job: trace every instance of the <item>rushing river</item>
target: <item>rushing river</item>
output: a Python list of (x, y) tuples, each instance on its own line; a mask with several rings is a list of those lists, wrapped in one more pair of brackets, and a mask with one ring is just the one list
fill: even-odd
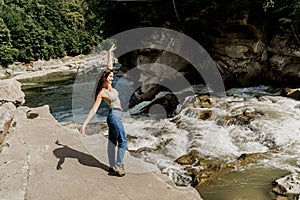
[[(283, 175), (293, 172), (299, 172), (300, 160), (300, 102), (295, 100), (280, 96), (276, 93), (269, 93), (266, 86), (248, 88), (238, 88), (227, 91), (227, 96), (217, 101), (211, 109), (215, 117), (211, 120), (199, 120), (195, 115), (184, 108), (180, 111), (181, 121), (179, 126), (167, 119), (157, 119), (149, 117), (131, 117), (132, 110), (124, 110), (124, 126), (129, 137), (128, 142), (128, 150), (135, 151), (142, 149), (150, 149), (150, 151), (139, 151), (139, 157), (158, 166), (162, 172), (168, 174), (178, 185), (188, 185), (191, 179), (184, 171), (181, 166), (175, 163), (175, 159), (195, 149), (204, 157), (229, 162), (236, 160), (243, 153), (267, 152), (271, 149), (277, 149), (275, 153), (248, 166), (239, 168), (230, 173), (223, 176), (211, 184), (201, 189), (200, 194), (206, 200), (227, 200), (242, 199), (271, 200), (269, 193), (272, 181)], [(35, 107), (48, 104), (53, 115), (59, 122), (69, 122), (82, 123), (92, 103), (91, 98), (91, 92), (94, 86), (95, 77), (87, 77), (82, 80), (75, 80), (75, 75), (70, 75), (68, 79), (49, 83), (45, 81), (36, 85), (32, 83), (23, 85), (23, 90), (26, 95), (26, 106)], [(216, 120), (226, 115), (232, 116), (245, 111), (255, 111), (262, 114), (247, 125), (219, 125)], [(130, 96), (133, 91), (130, 82), (116, 76), (115, 81), (120, 94), (123, 108), (127, 108)], [(108, 109), (106, 105), (102, 105), (94, 121), (104, 121)], [(87, 96), (85, 91), (90, 91)]]

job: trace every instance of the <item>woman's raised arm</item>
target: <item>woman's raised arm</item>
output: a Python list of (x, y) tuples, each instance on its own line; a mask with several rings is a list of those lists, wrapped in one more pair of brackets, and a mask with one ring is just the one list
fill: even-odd
[(108, 55), (107, 68), (111, 70), (113, 70), (112, 53), (116, 48), (114, 44), (113, 44), (108, 51)]

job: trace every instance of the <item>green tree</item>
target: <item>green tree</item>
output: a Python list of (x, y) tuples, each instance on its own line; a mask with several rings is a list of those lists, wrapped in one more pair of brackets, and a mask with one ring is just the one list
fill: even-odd
[[(39, 59), (46, 59), (62, 57), (68, 55), (74, 56), (80, 54), (87, 54), (96, 46), (100, 43), (102, 37), (100, 29), (102, 23), (90, 9), (89, 4), (84, 0), (5, 0), (0, 7), (0, 18), (2, 18), (4, 23), (11, 36), (11, 48), (17, 50), (15, 54), (11, 54), (9, 58), (12, 58), (21, 61), (27, 62)], [(5, 58), (3, 56), (0, 60), (0, 62)]]
[(12, 49), (11, 41), (11, 37), (10, 32), (3, 20), (4, 19), (0, 18), (0, 59), (0, 64), (6, 66), (11, 63), (13, 62), (15, 54), (16, 54), (17, 50), (13, 48)]

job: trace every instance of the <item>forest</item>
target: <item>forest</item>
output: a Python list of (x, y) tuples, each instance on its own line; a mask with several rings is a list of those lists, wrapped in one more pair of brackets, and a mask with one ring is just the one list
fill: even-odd
[[(93, 0), (0, 0), (0, 65), (5, 67), (14, 62), (22, 62), (26, 63), (37, 60), (46, 60), (68, 56), (75, 56), (81, 54), (88, 54), (100, 44), (104, 39), (120, 32), (134, 28), (143, 27), (170, 27), (175, 30), (189, 34), (189, 29), (199, 22), (204, 21), (212, 25), (217, 21), (224, 24), (227, 20), (243, 11), (249, 13), (249, 23), (253, 24), (262, 28), (265, 32), (267, 38), (271, 38), (273, 34), (277, 33), (288, 34), (299, 44), (300, 32), (300, 0), (196, 0), (169, 0), (125, 1)], [(201, 43), (201, 36), (190, 36)]]

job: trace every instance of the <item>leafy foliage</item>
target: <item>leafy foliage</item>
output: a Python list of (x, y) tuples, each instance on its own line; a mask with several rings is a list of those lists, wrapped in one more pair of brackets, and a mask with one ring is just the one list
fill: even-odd
[[(19, 61), (28, 62), (34, 60), (55, 58), (70, 55), (86, 54), (101, 41), (101, 35), (92, 29), (91, 31), (85, 27), (93, 23), (94, 15), (90, 10), (86, 1), (82, 0), (7, 0), (0, 4), (0, 25), (2, 31), (0, 37), (1, 43), (0, 64), (4, 66), (14, 61)], [(98, 24), (93, 24), (99, 28), (103, 21), (98, 21)]]
[(16, 49), (12, 48), (11, 41), (11, 37), (9, 29), (7, 27), (2, 18), (0, 18), (0, 55), (1, 59), (0, 64), (6, 65), (4, 64), (11, 62), (12, 62), (14, 57), (12, 56), (16, 53)]

